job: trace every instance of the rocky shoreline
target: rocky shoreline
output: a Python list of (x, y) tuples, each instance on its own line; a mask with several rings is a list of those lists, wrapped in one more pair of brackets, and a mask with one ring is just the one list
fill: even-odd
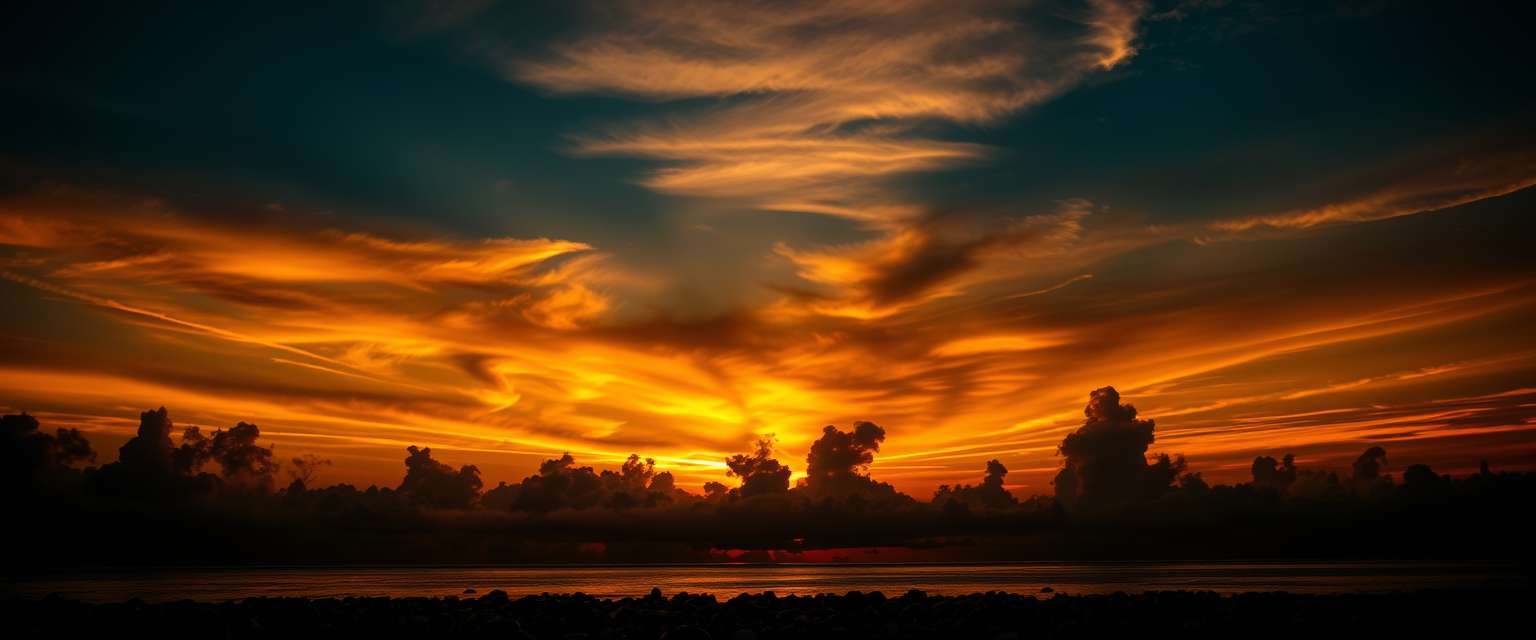
[(603, 599), (578, 593), (513, 598), (502, 592), (444, 598), (254, 598), (241, 601), (93, 604), (56, 597), (0, 600), (0, 609), (13, 638), (117, 636), (225, 638), (364, 637), (554, 639), (707, 639), (752, 640), (823, 638), (1078, 638), (1114, 633), (1144, 637), (1195, 637), (1226, 632), (1248, 637), (1293, 637), (1298, 634), (1368, 633), (1380, 637), (1427, 637), (1437, 632), (1463, 637), (1480, 630), (1516, 629), (1527, 625), (1530, 590), (1463, 589), (1443, 591), (1309, 595), (1279, 592), (1224, 595), (1208, 592), (1177, 591), (1099, 595), (983, 593), (960, 596), (931, 596), (915, 590), (895, 597), (876, 592), (779, 597), (770, 592), (721, 600), (712, 595), (652, 593), (640, 598)]

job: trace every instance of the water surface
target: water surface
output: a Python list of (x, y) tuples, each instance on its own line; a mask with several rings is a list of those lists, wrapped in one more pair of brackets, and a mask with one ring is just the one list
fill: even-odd
[(1189, 589), (1221, 592), (1284, 591), (1303, 593), (1382, 591), (1479, 587), (1530, 587), (1530, 578), (1518, 565), (1384, 562), (1278, 562), (1164, 563), (1055, 562), (1049, 563), (959, 564), (677, 565), (300, 568), (245, 568), (146, 570), (99, 573), (71, 573), (9, 577), (0, 592), (37, 598), (53, 593), (82, 600), (108, 602), (139, 598), (149, 601), (195, 600), (218, 601), (255, 597), (444, 596), (501, 589), (512, 595), (582, 592), (603, 597), (639, 596), (658, 586), (665, 593), (711, 593), (725, 599), (743, 592), (773, 591), (781, 595), (881, 591), (895, 596), (912, 588), (946, 596), (993, 590), (1035, 594), (1045, 587), (1077, 594)]

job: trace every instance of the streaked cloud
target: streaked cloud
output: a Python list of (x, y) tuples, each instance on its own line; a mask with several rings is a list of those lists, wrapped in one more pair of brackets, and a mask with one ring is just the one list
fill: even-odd
[(1132, 56), (1142, 3), (1100, 1), (1087, 3), (937, 2), (923, 1), (756, 4), (733, 2), (626, 2), (591, 10), (583, 30), (548, 54), (505, 61), (507, 72), (514, 80), (559, 92), (616, 94), (657, 101), (714, 98), (712, 105), (680, 105), (668, 116), (576, 135), (577, 151), (654, 158), (666, 164), (642, 181), (653, 188), (672, 193), (743, 200), (753, 207), (843, 216), (868, 222), (886, 221), (902, 213), (902, 201), (880, 191), (881, 182), (894, 175), (946, 167), (987, 155), (980, 145), (947, 141), (926, 132), (929, 121), (983, 124), (1057, 96), (1091, 73), (1117, 67)]
[(1202, 239), (1213, 240), (1267, 231), (1292, 231), (1332, 225), (1376, 221), (1449, 209), (1511, 194), (1536, 185), (1536, 148), (1518, 137), (1510, 140), (1463, 142), (1449, 153), (1443, 151), (1377, 178), (1379, 186), (1365, 193), (1314, 206), (1268, 214), (1247, 215), (1211, 221)]
[(1064, 253), (1080, 236), (1082, 219), (1089, 214), (1091, 203), (1076, 201), (1065, 203), (1060, 212), (1000, 221), (990, 225), (979, 225), (967, 216), (937, 216), (919, 220), (868, 242), (801, 251), (780, 243), (775, 252), (795, 265), (799, 278), (825, 287), (829, 293), (804, 296), (807, 310), (837, 316), (871, 318), (892, 313), (929, 301), (961, 294), (966, 284), (976, 282), (976, 273), (982, 266), (999, 267), (996, 263)]
[[(1346, 277), (1334, 288), (1298, 289), (1306, 273), (1231, 278), (1221, 273), (1138, 286), (1138, 272), (1099, 261), (1091, 277), (1077, 270), (1101, 240), (1080, 235), (1089, 204), (1076, 202), (978, 234), (971, 221), (953, 226), (936, 217), (891, 241), (791, 255), (820, 290), (718, 318), (690, 320), (612, 312), (617, 305), (646, 306), (648, 290), (598, 249), (559, 240), (385, 240), (382, 235), (271, 223), (260, 232), (160, 209), (155, 215), (61, 206), (43, 215), (24, 201), (4, 205), (6, 281), (29, 291), (29, 308), (88, 310), (49, 338), (7, 339), (0, 400), (16, 409), (89, 416), (105, 436), (130, 427), (139, 405), (172, 405), (193, 424), (256, 420), (284, 450), (357, 458), (341, 478), (387, 480), (405, 443), (426, 444), (483, 465), (492, 479), (517, 477), (542, 457), (568, 450), (600, 463), (639, 453), (665, 462), (686, 486), (719, 479), (719, 462), (763, 434), (777, 434), (786, 460), (801, 457), (820, 424), (875, 420), (891, 432), (873, 471), (910, 491), (971, 476), (978, 461), (1000, 456), (1017, 467), (1020, 486), (1043, 491), (1062, 432), (1075, 428), (1084, 390), (1113, 382), (1159, 423), (1159, 444), (1214, 465), (1293, 444), (1315, 457), (1362, 440), (1484, 442), (1525, 432), (1536, 408), (1496, 400), (1466, 416), (1427, 408), (1377, 416), (1379, 403), (1417, 407), (1451, 397), (1446, 391), (1536, 372), (1536, 346), (1475, 340), (1527, 319), (1536, 297), (1530, 281), (1507, 275), (1369, 290), (1369, 273)], [(1279, 416), (1316, 412), (1315, 426), (1301, 440)], [(260, 293), (256, 301), (207, 284), (205, 270), (236, 279), (234, 290)], [(205, 266), (196, 259), (239, 247), (239, 267)], [(1283, 309), (1264, 303), (1268, 288), (1296, 291)], [(112, 346), (97, 345), (90, 336), (105, 331), (114, 336)], [(1449, 339), (1453, 354), (1426, 347)]]

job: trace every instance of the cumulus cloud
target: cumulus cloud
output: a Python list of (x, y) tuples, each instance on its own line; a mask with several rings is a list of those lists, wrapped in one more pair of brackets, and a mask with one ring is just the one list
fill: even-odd
[(1134, 405), (1120, 403), (1120, 394), (1112, 387), (1102, 387), (1091, 392), (1082, 427), (1066, 435), (1058, 448), (1065, 461), (1054, 482), (1057, 500), (1069, 507), (1097, 508), (1121, 505), (1158, 496), (1165, 492), (1185, 466), (1182, 458), (1174, 459), (1165, 454), (1159, 455), (1155, 462), (1148, 463), (1145, 453), (1154, 440), (1154, 422), (1149, 419), (1139, 419)]

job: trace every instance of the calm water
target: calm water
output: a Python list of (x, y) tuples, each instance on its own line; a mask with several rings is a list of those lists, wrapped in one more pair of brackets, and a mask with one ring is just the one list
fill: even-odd
[(1, 591), (9, 595), (42, 596), (52, 593), (91, 601), (121, 601), (137, 597), (149, 601), (189, 599), (219, 601), (261, 596), (343, 597), (348, 596), (449, 596), (473, 587), (481, 594), (497, 588), (514, 595), (579, 592), (606, 597), (645, 595), (654, 585), (668, 594), (684, 591), (730, 597), (742, 592), (774, 591), (782, 595), (859, 590), (898, 594), (914, 588), (935, 594), (960, 594), (998, 590), (1033, 593), (1047, 586), (1066, 594), (1181, 589), (1212, 590), (1225, 593), (1284, 590), (1294, 592), (1382, 591), (1487, 586), (1530, 587), (1530, 577), (1516, 565), (1373, 562), (1247, 562), (1243, 563), (1050, 563), (821, 565), (520, 566), (483, 567), (203, 569), (8, 577)]

